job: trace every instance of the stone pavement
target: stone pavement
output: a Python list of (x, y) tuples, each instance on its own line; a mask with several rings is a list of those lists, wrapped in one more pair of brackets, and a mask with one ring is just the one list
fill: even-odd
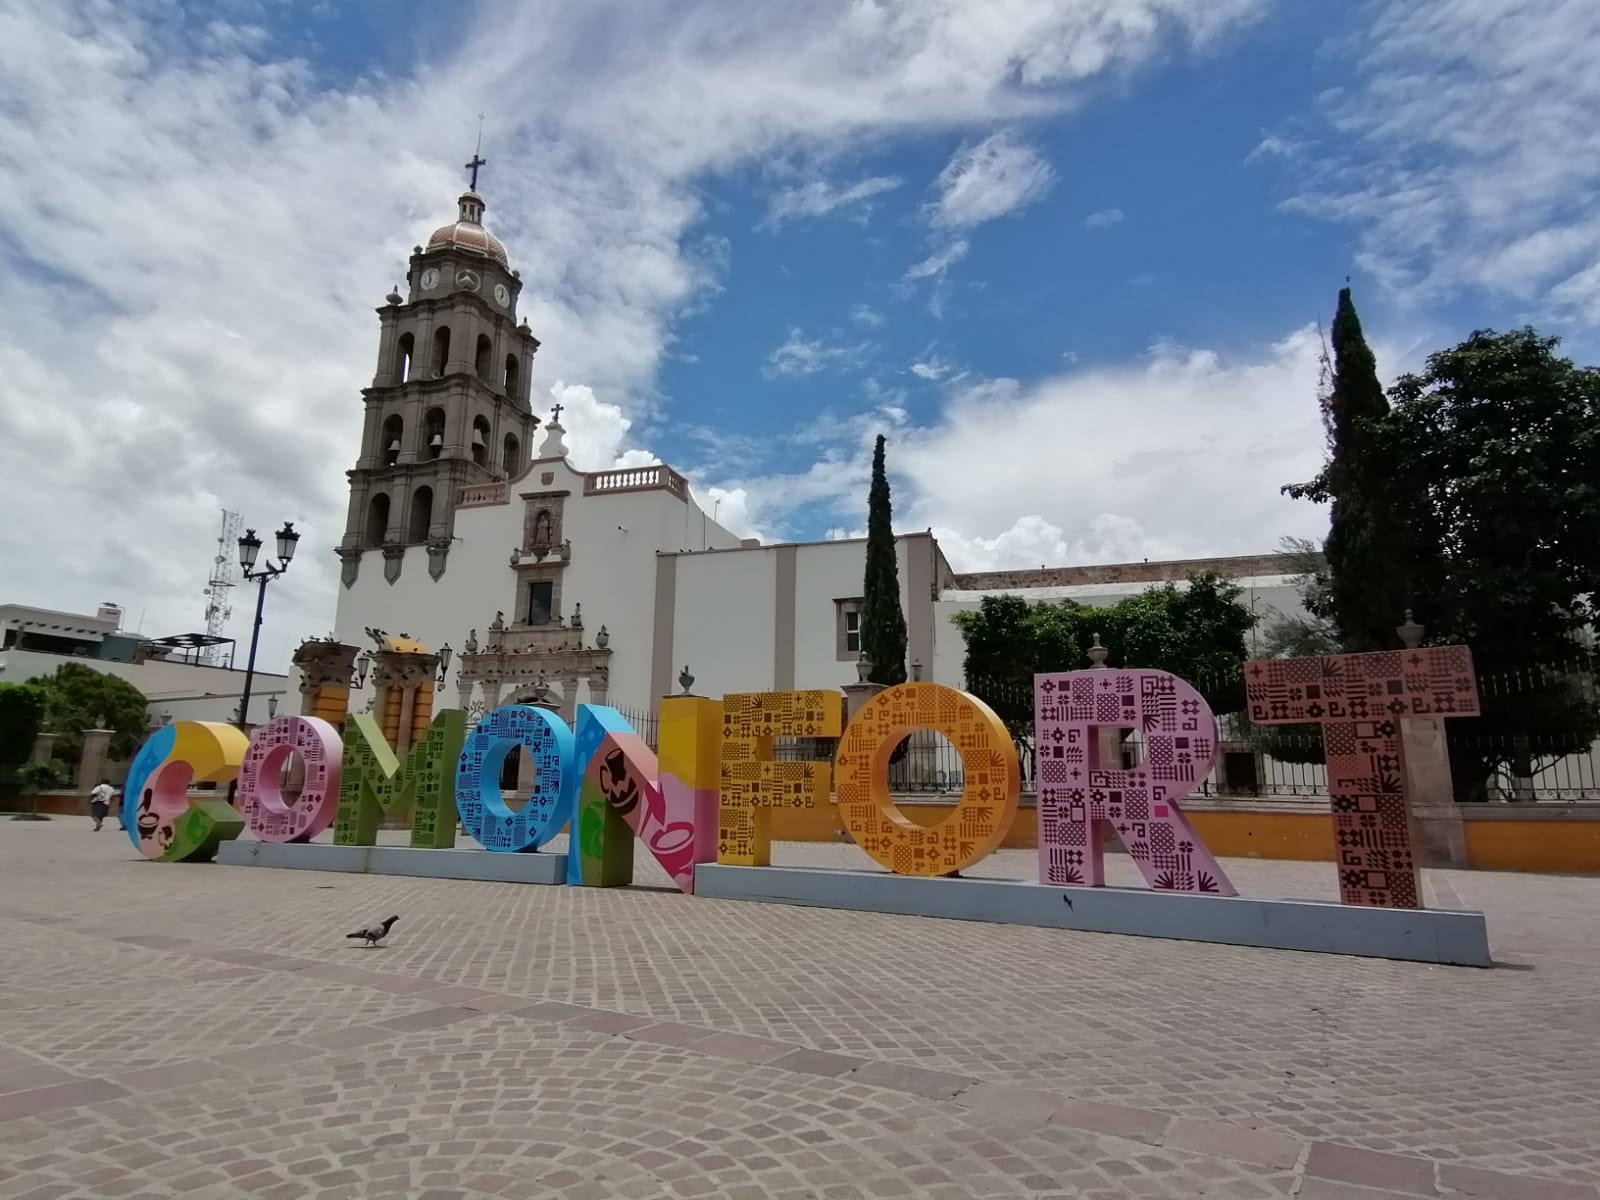
[[(1499, 968), (1486, 971), (688, 898), (657, 887), (610, 891), (142, 863), (119, 835), (63, 818), (44, 824), (0, 822), (0, 1196), (15, 1200), (85, 1197), (472, 1198), (724, 1197), (835, 1200), (874, 1197), (1302, 1197), (1311, 1200), (1430, 1196), (1600, 1200), (1600, 880), (1430, 871), (1428, 901), (1485, 909)], [(1228, 861), (1242, 892), (1332, 898), (1330, 865)], [(391, 946), (367, 952), (340, 937), (349, 927), (391, 911), (402, 915)], [(781, 846), (776, 861), (865, 865), (854, 846)], [(1006, 852), (976, 872), (1028, 876), (1032, 855)], [(663, 881), (640, 854), (640, 881)]]

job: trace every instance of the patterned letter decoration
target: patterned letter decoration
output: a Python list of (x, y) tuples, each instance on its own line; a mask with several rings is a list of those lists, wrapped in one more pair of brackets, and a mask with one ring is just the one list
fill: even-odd
[[(896, 874), (921, 876), (944, 876), (973, 866), (998, 848), (1015, 818), (1020, 796), (1020, 768), (1014, 743), (1000, 718), (978, 698), (939, 683), (915, 682), (890, 687), (870, 699), (855, 716), (840, 743), (835, 762), (839, 808), (846, 830), (870, 857)], [(930, 729), (943, 735), (957, 748), (963, 767), (963, 792), (951, 813), (934, 827), (921, 826), (898, 812), (888, 785), (888, 764), (897, 744), (918, 729)]]
[(235, 839), (244, 829), (244, 821), (225, 799), (189, 799), (190, 783), (226, 784), (235, 778), (249, 748), (245, 735), (233, 726), (220, 723), (179, 721), (158, 730), (137, 752), (124, 785), (123, 818), (131, 843), (145, 858), (163, 861), (209, 861), (222, 841)]
[[(265, 842), (308, 842), (333, 824), (338, 810), (343, 751), (339, 734), (330, 723), (315, 717), (284, 715), (253, 731), (239, 778), (236, 801), (250, 831)], [(304, 781), (301, 793), (293, 804), (285, 804), (281, 783), (283, 768), (296, 753), (302, 758)]]
[(1327, 783), (1332, 802), (1341, 899), (1345, 904), (1402, 908), (1422, 908), (1411, 815), (1401, 751), (1400, 722), (1408, 718), (1478, 716), (1480, 702), (1469, 648), (1463, 646), (1247, 662), (1244, 670), (1251, 722), (1258, 724), (1319, 723), (1323, 729)]
[(375, 845), (377, 831), (385, 812), (411, 815), (411, 848), (453, 848), (456, 826), (454, 781), (465, 734), (465, 715), (459, 710), (438, 711), (424, 738), (413, 746), (402, 766), (370, 713), (352, 714), (344, 724), (344, 753), (339, 806), (334, 828), (334, 843), (344, 845)]
[(775, 807), (811, 808), (828, 803), (831, 787), (830, 764), (808, 761), (772, 761), (772, 740), (776, 737), (834, 738), (840, 735), (842, 723), (842, 697), (838, 691), (819, 690), (766, 693), (724, 695), (719, 795), (720, 800), (718, 862), (727, 865), (770, 866), (770, 810)]
[[(462, 826), (487, 850), (498, 852), (531, 852), (555, 837), (569, 821), (575, 804), (578, 785), (574, 762), (574, 734), (557, 715), (546, 709), (525, 705), (505, 705), (483, 716), (465, 739), (458, 762), (455, 780), (455, 804)], [(525, 746), (533, 758), (534, 776), (528, 800), (518, 811), (511, 811), (501, 792), (501, 770), (507, 755)]]
[[(1210, 773), (1217, 747), (1217, 724), (1208, 704), (1189, 683), (1163, 670), (1129, 668), (1035, 675), (1035, 737), (1037, 758), (1040, 880), (1045, 884), (1103, 886), (1102, 830), (1109, 824), (1152, 889), (1232, 896), (1237, 891), (1183, 814), (1180, 803)], [(1099, 729), (1137, 729), (1144, 740), (1144, 762), (1131, 769), (1106, 769), (1098, 764)]]

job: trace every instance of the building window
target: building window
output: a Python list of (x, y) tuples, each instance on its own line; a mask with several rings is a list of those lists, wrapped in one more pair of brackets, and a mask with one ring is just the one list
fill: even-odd
[(515, 355), (508, 355), (505, 361), (505, 367), (503, 381), (506, 395), (514, 400), (520, 397), (520, 369), (518, 360)]
[(836, 661), (856, 661), (861, 651), (861, 598), (836, 599)]
[(529, 586), (527, 624), (538, 626), (550, 624), (553, 616), (553, 600), (554, 584), (552, 580), (532, 581)]
[(515, 434), (507, 434), (504, 441), (503, 458), (502, 467), (508, 477), (515, 476), (520, 469), (520, 444)]
[(475, 372), (479, 378), (487, 382), (490, 380), (490, 365), (493, 351), (491, 339), (487, 335), (480, 334), (477, 339), (475, 358)]

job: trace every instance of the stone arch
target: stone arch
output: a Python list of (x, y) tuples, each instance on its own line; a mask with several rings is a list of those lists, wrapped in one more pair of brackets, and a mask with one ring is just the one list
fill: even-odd
[(407, 382), (414, 363), (415, 343), (414, 335), (409, 331), (400, 336), (397, 346), (394, 372), (398, 382)]
[(520, 395), (520, 364), (516, 355), (512, 354), (506, 357), (503, 378), (504, 391), (507, 396), (514, 399)]
[(493, 351), (492, 340), (486, 335), (480, 333), (477, 338), (475, 353), (475, 372), (479, 378), (490, 383), (491, 375), (491, 363)]
[(471, 450), (473, 461), (479, 465), (488, 465), (488, 446), (490, 434), (490, 428), (488, 420), (480, 414), (474, 418), (472, 427)]
[(505, 436), (502, 460), (502, 467), (508, 477), (514, 477), (520, 469), (520, 441), (514, 433), (509, 433)]
[(427, 541), (431, 524), (433, 505), (433, 489), (427, 485), (416, 489), (412, 495), (407, 537), (409, 543), (422, 543)]
[(449, 325), (442, 325), (434, 332), (433, 343), (433, 350), (432, 371), (435, 377), (441, 376), (445, 373), (449, 360), (451, 337), (451, 331)]
[(421, 456), (428, 460), (435, 460), (441, 457), (443, 448), (446, 423), (446, 416), (443, 408), (433, 407), (425, 413), (421, 429)]
[(376, 548), (383, 544), (387, 535), (390, 511), (390, 496), (384, 492), (377, 492), (368, 501), (364, 544), (364, 548)]
[(397, 462), (403, 446), (404, 421), (397, 413), (388, 417), (383, 424), (380, 437), (380, 457), (385, 466), (394, 466)]

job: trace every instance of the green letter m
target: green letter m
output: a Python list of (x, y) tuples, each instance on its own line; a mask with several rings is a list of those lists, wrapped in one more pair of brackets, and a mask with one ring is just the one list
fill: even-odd
[(455, 804), (455, 774), (465, 735), (465, 716), (460, 710), (443, 710), (436, 715), (425, 737), (412, 748), (402, 766), (371, 714), (353, 714), (345, 721), (342, 778), (333, 842), (343, 845), (374, 845), (382, 816), (411, 814), (411, 847), (447, 849), (455, 845), (457, 818)]

